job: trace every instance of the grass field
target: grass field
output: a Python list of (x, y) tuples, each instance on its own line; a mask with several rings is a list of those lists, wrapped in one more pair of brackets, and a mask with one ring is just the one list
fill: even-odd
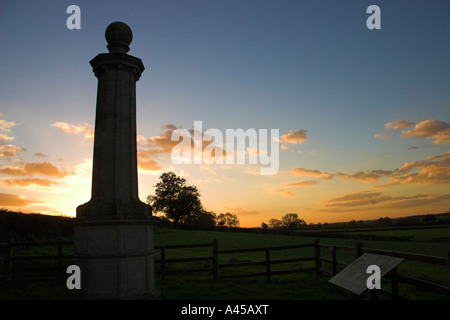
[[(210, 267), (209, 262), (167, 264), (166, 277), (163, 281), (160, 276), (160, 266), (156, 265), (156, 288), (161, 291), (162, 299), (191, 300), (203, 299), (234, 300), (264, 299), (275, 300), (344, 300), (357, 298), (326, 281), (331, 277), (322, 276), (318, 280), (314, 271), (275, 276), (268, 283), (264, 276), (238, 279), (220, 279), (216, 282), (212, 281), (212, 272), (174, 272), (197, 267)], [(311, 243), (315, 238), (285, 235), (206, 231), (196, 231), (167, 228), (155, 228), (155, 245), (209, 243), (217, 238), (220, 250), (267, 247)], [(449, 242), (435, 242), (430, 240), (437, 237), (446, 237), (450, 235), (450, 227), (435, 229), (420, 229), (373, 231), (363, 231), (377, 234), (386, 233), (412, 235), (415, 241), (364, 241), (364, 247), (416, 253), (446, 257), (450, 246)], [(65, 279), (58, 281), (23, 283), (13, 283), (0, 289), (0, 299), (74, 299), (74, 293), (65, 288)], [(399, 266), (397, 273), (444, 284), (450, 287), (450, 267), (440, 266), (408, 261)], [(264, 252), (219, 254), (219, 264), (226, 263), (264, 261)], [(167, 249), (165, 258), (212, 256), (212, 247), (197, 248)], [(450, 298), (400, 284), (400, 294), (417, 299), (448, 299)], [(313, 248), (285, 250), (271, 253), (271, 259), (282, 259), (296, 257), (307, 257), (313, 255)], [(264, 266), (248, 266), (236, 268), (219, 268), (219, 276), (235, 273), (264, 272)], [(321, 243), (351, 246), (355, 244), (354, 240), (331, 238), (320, 238)], [(272, 270), (283, 270), (283, 268), (303, 268), (315, 265), (311, 262), (295, 262), (288, 265), (273, 265)], [(352, 252), (339, 252), (338, 261), (351, 262), (355, 257)], [(382, 285), (390, 289), (390, 283), (383, 282)], [(156, 259), (160, 258), (160, 250), (156, 251)], [(325, 256), (330, 254), (324, 249), (321, 253)], [(43, 254), (30, 251), (23, 254)], [(70, 253), (70, 248), (66, 248), (65, 252)]]

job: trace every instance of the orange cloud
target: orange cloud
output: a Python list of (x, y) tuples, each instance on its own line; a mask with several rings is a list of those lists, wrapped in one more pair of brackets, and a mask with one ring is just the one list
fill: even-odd
[(350, 179), (366, 183), (373, 183), (379, 181), (382, 177), (387, 177), (393, 181), (389, 183), (373, 187), (376, 188), (383, 188), (394, 185), (411, 183), (428, 184), (443, 184), (450, 183), (450, 151), (443, 154), (435, 156), (431, 156), (423, 160), (412, 162), (407, 162), (400, 168), (392, 170), (383, 170), (381, 169), (365, 171), (360, 171), (353, 174), (341, 173), (343, 172), (334, 173), (322, 172), (318, 170), (313, 170), (302, 168), (295, 168), (290, 171), (291, 175), (303, 177), (308, 176), (323, 179), (331, 179), (335, 177), (346, 179)]
[(405, 128), (408, 128), (415, 124), (414, 123), (409, 121), (401, 120), (396, 120), (398, 121), (388, 122), (384, 125), (386, 131), (387, 130), (392, 130), (383, 133), (379, 133), (374, 135), (375, 138), (378, 138), (385, 139), (389, 137), (389, 135), (395, 131)]
[(38, 157), (47, 158), (48, 156), (44, 154), (39, 152), (40, 153), (36, 153), (32, 156)]
[[(326, 199), (322, 201), (327, 208), (319, 210), (320, 211), (334, 212), (353, 211), (373, 209), (396, 209), (413, 208), (418, 206), (434, 204), (438, 202), (450, 200), (450, 194), (436, 195), (430, 195), (420, 194), (405, 196), (394, 196), (384, 195), (377, 192), (363, 191), (361, 192), (352, 193), (333, 198)], [(383, 205), (376, 205), (383, 202)]]
[(289, 189), (294, 189), (306, 187), (316, 185), (318, 182), (314, 180), (303, 180), (298, 182), (290, 183), (285, 182), (282, 186), (277, 187), (274, 189), (272, 189), (272, 192), (281, 193), (288, 197), (297, 195), (292, 191)]
[(369, 183), (377, 182), (381, 177), (385, 176), (389, 176), (393, 174), (393, 172), (392, 171), (380, 170), (372, 170), (364, 172), (361, 171), (351, 175), (348, 175), (342, 174), (342, 177), (352, 178), (359, 181)]
[(289, 190), (283, 189), (276, 189), (278, 190), (274, 190), (274, 192), (281, 193), (288, 197), (294, 196), (297, 195), (293, 192)]
[(310, 170), (303, 168), (295, 168), (291, 170), (291, 174), (295, 176), (299, 176), (302, 177), (306, 176), (310, 176), (322, 179), (332, 179), (333, 177), (333, 175), (329, 173), (325, 172), (321, 172), (318, 170)]
[(300, 129), (296, 131), (294, 130), (290, 130), (288, 134), (282, 135), (279, 140), (281, 144), (280, 147), (283, 150), (287, 150), (289, 144), (299, 144), (299, 145), (308, 139), (307, 134), (306, 136), (307, 130), (302, 129)]
[(302, 187), (309, 186), (317, 184), (317, 181), (313, 180), (305, 180), (298, 182), (294, 183), (290, 183), (286, 184), (286, 186), (291, 187), (297, 188), (298, 187)]
[(389, 134), (387, 133), (377, 133), (379, 134), (375, 134), (374, 137), (377, 138), (384, 139), (388, 138)]
[[(0, 132), (10, 132), (12, 127), (16, 125), (18, 124), (14, 122), (10, 122), (3, 119), (0, 119)], [(0, 133), (0, 143), (1, 145), (3, 141), (5, 141), (14, 140), (12, 139), (14, 138), (7, 135), (8, 134)], [(1, 113), (0, 116), (3, 116)]]
[(390, 129), (397, 130), (405, 128), (408, 128), (414, 125), (414, 123), (409, 121), (399, 120), (397, 120), (399, 121), (389, 122), (384, 125), (386, 129)]
[(434, 139), (434, 144), (438, 144), (450, 142), (450, 123), (442, 121), (436, 120), (425, 120), (414, 125), (414, 123), (409, 121), (399, 120), (400, 121), (389, 122), (384, 125), (386, 129), (391, 129), (394, 131), (387, 131), (389, 132), (375, 134), (375, 138), (387, 138), (389, 134), (393, 132), (401, 129), (405, 129), (414, 126), (414, 128), (410, 130), (402, 130), (402, 138), (421, 138)]
[(161, 170), (161, 169), (157, 162), (151, 158), (149, 154), (148, 155), (146, 151), (139, 150), (138, 153), (138, 166), (140, 169), (152, 171), (156, 171)]
[(18, 167), (4, 167), (0, 168), (0, 173), (7, 175), (14, 176), (26, 176), (41, 175), (53, 177), (58, 178), (63, 178), (69, 175), (74, 174), (73, 172), (63, 171), (58, 167), (54, 165), (49, 162), (40, 162), (42, 163), (27, 162), (22, 168)]
[(155, 155), (160, 154), (171, 154), (172, 150), (180, 141), (171, 141), (172, 132), (178, 128), (170, 123), (166, 125), (161, 128), (165, 129), (160, 135), (153, 137), (147, 138), (143, 138), (140, 144), (142, 148), (146, 147), (145, 150), (147, 154), (151, 154)]
[[(27, 151), (24, 148), (9, 144), (10, 141), (15, 139), (12, 137), (6, 134), (1, 132), (10, 132), (12, 127), (17, 125), (17, 123), (15, 122), (10, 122), (0, 118), (0, 157), (7, 158), (11, 158), (18, 154), (16, 153), (23, 151)], [(1, 114), (0, 114), (1, 117), (3, 115)]]
[(0, 201), (2, 204), (2, 206), (9, 207), (25, 207), (31, 204), (36, 203), (42, 203), (42, 201), (29, 200), (23, 199), (23, 197), (13, 194), (0, 193)]
[(407, 138), (415, 137), (416, 138), (423, 138), (434, 139), (434, 144), (438, 144), (450, 142), (450, 123), (442, 121), (436, 120), (425, 120), (415, 125), (413, 129), (406, 131), (402, 131), (402, 137)]
[(414, 162), (406, 163), (400, 168), (395, 171), (398, 173), (391, 178), (398, 184), (412, 183), (431, 184), (443, 184), (450, 183), (450, 151), (437, 156), (431, 156), (423, 160)]
[(51, 187), (55, 185), (53, 181), (48, 179), (33, 178), (29, 178), (21, 179), (11, 178), (13, 179), (2, 179), (1, 182), (7, 186), (9, 187), (14, 186), (26, 187), (32, 185), (37, 185), (45, 187)]
[(59, 128), (63, 130), (63, 132), (70, 133), (74, 133), (78, 134), (79, 133), (83, 133), (85, 141), (86, 140), (93, 140), (94, 138), (94, 130), (91, 125), (87, 123), (82, 126), (73, 125), (65, 122), (55, 122), (55, 123), (51, 125), (51, 126)]
[(262, 213), (260, 211), (244, 209), (245, 208), (238, 208), (224, 207), (226, 210), (233, 214), (239, 215), (242, 216), (258, 215)]
[(308, 139), (306, 134), (307, 130), (301, 129), (296, 131), (294, 130), (290, 130), (289, 133), (281, 136), (282, 141), (287, 143), (296, 144), (300, 144)]
[(9, 145), (1, 145), (0, 148), (0, 157), (10, 158), (14, 156), (19, 152), (23, 151), (27, 151), (24, 148), (7, 144)]

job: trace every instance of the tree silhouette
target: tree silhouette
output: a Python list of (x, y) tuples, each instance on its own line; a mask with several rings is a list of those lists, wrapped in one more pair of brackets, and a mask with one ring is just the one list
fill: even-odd
[(154, 186), (156, 187), (154, 196), (150, 195), (147, 198), (147, 203), (151, 205), (156, 212), (161, 212), (165, 214), (167, 218), (172, 219), (175, 224), (187, 221), (204, 211), (200, 199), (200, 195), (196, 187), (194, 186), (187, 185), (185, 179), (177, 176), (174, 172), (167, 172), (160, 175), (160, 181)]
[(269, 222), (268, 226), (273, 229), (284, 229), (293, 230), (305, 225), (306, 225), (306, 222), (302, 219), (299, 218), (297, 213), (288, 213), (281, 217), (281, 220), (274, 218), (270, 219)]
[(304, 220), (299, 218), (297, 213), (289, 213), (281, 217), (282, 226), (290, 230), (296, 229), (301, 226), (306, 224)]
[(222, 214), (224, 213), (220, 213), (217, 217), (217, 225), (220, 226), (225, 226), (230, 228), (235, 227), (239, 227), (239, 221), (236, 215), (235, 215), (228, 213)]

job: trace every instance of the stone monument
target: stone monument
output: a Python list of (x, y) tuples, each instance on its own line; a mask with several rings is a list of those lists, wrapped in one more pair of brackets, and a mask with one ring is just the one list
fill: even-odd
[(75, 231), (75, 256), (81, 271), (81, 295), (87, 299), (158, 299), (158, 293), (154, 286), (154, 257), (153, 228), (151, 224), (151, 207), (138, 199), (136, 121), (136, 84), (145, 68), (140, 59), (127, 54), (133, 37), (131, 29), (123, 22), (113, 22), (106, 29), (105, 36), (109, 53), (101, 53), (90, 61), (93, 71), (98, 79), (92, 181), (92, 192), (90, 201), (78, 207)]

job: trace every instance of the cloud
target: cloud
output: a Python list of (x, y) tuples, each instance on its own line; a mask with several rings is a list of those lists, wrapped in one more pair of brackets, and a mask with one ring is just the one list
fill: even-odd
[(0, 194), (0, 201), (2, 205), (2, 206), (9, 207), (25, 207), (31, 204), (38, 203), (42, 203), (42, 201), (28, 200), (22, 198), (24, 197), (13, 194), (1, 193)]
[(289, 183), (285, 185), (289, 187), (293, 187), (295, 188), (309, 186), (317, 184), (317, 181), (313, 180), (305, 180), (294, 183)]
[(171, 138), (173, 131), (179, 128), (171, 124), (167, 124), (162, 127), (162, 129), (165, 129), (160, 135), (148, 138), (142, 137), (140, 143), (141, 148), (145, 151), (147, 155), (171, 154), (172, 150), (180, 141), (172, 141)]
[[(2, 144), (6, 142), (7, 141), (13, 140), (14, 138), (3, 133), (1, 132), (10, 132), (12, 127), (17, 125), (17, 123), (15, 122), (10, 122), (3, 119), (0, 119), (0, 144)], [(3, 116), (0, 112), (0, 117)]]
[(32, 185), (36, 185), (46, 187), (52, 187), (55, 185), (54, 181), (50, 180), (51, 179), (30, 178), (19, 179), (15, 178), (12, 178), (8, 179), (2, 179), (1, 182), (5, 185), (9, 187), (15, 186), (26, 187)]
[(302, 177), (306, 176), (310, 176), (322, 179), (332, 179), (333, 177), (333, 175), (329, 173), (325, 172), (322, 172), (318, 170), (311, 170), (303, 168), (295, 168), (291, 170), (291, 174), (295, 176), (298, 176)]
[(374, 134), (375, 138), (388, 138), (389, 135), (394, 132), (402, 129), (406, 129), (414, 126), (414, 128), (407, 130), (402, 130), (401, 133), (403, 138), (419, 138), (434, 139), (433, 144), (440, 144), (450, 142), (450, 123), (442, 121), (436, 120), (425, 120), (416, 124), (412, 122), (403, 120), (397, 120), (399, 121), (389, 122), (384, 125), (385, 130), (392, 130), (382, 133)]
[(6, 143), (6, 142), (14, 139), (14, 138), (9, 136), (5, 134), (1, 134), (0, 132), (0, 144), (2, 144)]
[(47, 158), (48, 156), (44, 154), (39, 152), (40, 153), (36, 153), (32, 156), (38, 157)]
[(281, 138), (282, 142), (294, 144), (300, 144), (308, 139), (306, 134), (308, 130), (300, 129), (296, 131), (294, 130), (290, 130), (288, 134), (282, 135)]
[(436, 120), (425, 120), (415, 125), (413, 129), (406, 131), (402, 131), (402, 137), (406, 138), (410, 138), (412, 137), (417, 138), (421, 138), (434, 139), (434, 144), (438, 144), (450, 142), (450, 123), (442, 121)]
[[(1, 132), (7, 132), (7, 133), (11, 132), (12, 127), (17, 125), (17, 123), (4, 120), (5, 119), (0, 119), (0, 157), (9, 159), (15, 156), (18, 152), (27, 151), (24, 148), (10, 144), (10, 141), (14, 140), (14, 137), (13, 137)], [(1, 112), (0, 114), (0, 118), (2, 116)]]
[(314, 180), (303, 180), (297, 182), (291, 183), (285, 182), (282, 186), (274, 187), (276, 188), (271, 188), (271, 192), (281, 193), (288, 197), (297, 195), (292, 191), (290, 190), (295, 189), (302, 188), (316, 185), (318, 182)]
[(340, 172), (334, 173), (322, 172), (318, 170), (313, 170), (302, 168), (295, 168), (291, 170), (291, 175), (303, 177), (308, 176), (317, 178), (322, 179), (332, 179), (333, 177), (337, 177), (347, 179), (353, 179), (362, 182), (368, 183), (372, 183), (377, 181), (383, 176), (392, 175), (392, 171), (380, 170), (360, 171), (353, 174), (349, 174)]
[(22, 167), (4, 167), (0, 168), (0, 173), (7, 175), (14, 176), (25, 176), (42, 175), (57, 178), (62, 178), (75, 173), (68, 171), (64, 171), (49, 162), (44, 162), (38, 163), (32, 162), (28, 162)]
[(276, 189), (278, 190), (274, 190), (274, 192), (281, 193), (288, 197), (297, 195), (293, 192), (289, 190), (283, 189)]
[(395, 184), (417, 183), (430, 185), (433, 184), (443, 184), (450, 183), (450, 151), (440, 155), (427, 157), (426, 159), (418, 161), (405, 163), (402, 167), (396, 170), (392, 178)]
[(389, 122), (384, 125), (386, 129), (390, 129), (397, 130), (405, 128), (409, 128), (414, 125), (414, 123), (409, 121), (399, 120), (393, 122)]
[(372, 187), (380, 189), (391, 186), (402, 184), (416, 183), (428, 185), (433, 185), (450, 183), (450, 151), (436, 156), (430, 156), (423, 160), (411, 162), (406, 162), (402, 167), (391, 170), (376, 169), (376, 170), (361, 171), (351, 174), (339, 172), (335, 173), (322, 172), (318, 170), (314, 170), (302, 168), (295, 168), (290, 171), (290, 175), (304, 177), (308, 176), (320, 179), (331, 179), (334, 177), (351, 180), (354, 180), (365, 183), (374, 183), (383, 178), (389, 178), (392, 182)]
[(366, 206), (374, 207), (377, 203), (386, 203), (381, 206), (377, 206), (377, 208), (407, 208), (422, 205), (434, 204), (439, 201), (450, 200), (450, 194), (438, 195), (430, 195), (420, 194), (405, 196), (394, 196), (384, 195), (377, 192), (364, 191), (348, 194), (334, 198), (322, 200), (326, 207), (341, 208), (350, 208)]
[(288, 134), (282, 135), (279, 140), (280, 144), (280, 148), (283, 150), (287, 150), (289, 144), (300, 144), (309, 139), (308, 138), (306, 134), (308, 130), (300, 129), (298, 130), (290, 130)]
[(348, 178), (351, 178), (362, 182), (369, 183), (377, 182), (381, 177), (386, 176), (390, 176), (394, 173), (392, 171), (380, 170), (369, 170), (371, 171), (362, 172), (364, 171), (357, 172), (351, 175), (347, 175), (343, 174)]
[(414, 123), (409, 121), (402, 120), (398, 120), (391, 122), (387, 122), (384, 126), (385, 130), (387, 130), (387, 132), (375, 134), (374, 137), (377, 138), (382, 139), (386, 139), (390, 136), (389, 135), (398, 130), (405, 128), (409, 128), (414, 125)]
[(244, 209), (245, 208), (241, 208), (223, 207), (227, 210), (225, 211), (229, 211), (230, 213), (242, 216), (258, 215), (262, 213), (260, 211)]
[(425, 206), (434, 205), (440, 202), (446, 201), (450, 200), (450, 194), (444, 194), (440, 195), (420, 195), (408, 197), (400, 201), (396, 201), (388, 204), (383, 207), (389, 209), (414, 208), (420, 206)]
[(148, 155), (146, 151), (139, 150), (138, 153), (138, 168), (145, 170), (152, 171), (156, 171), (161, 170), (161, 168), (155, 160), (151, 159), (149, 153)]
[(0, 148), (0, 157), (10, 158), (15, 156), (18, 152), (25, 151), (27, 150), (24, 148), (12, 145), (6, 144), (8, 145), (1, 145)]
[(87, 140), (93, 140), (94, 138), (94, 130), (90, 124), (86, 123), (82, 126), (74, 125), (64, 122), (55, 122), (55, 123), (51, 125), (51, 126), (59, 128), (64, 132), (69, 133), (73, 133), (77, 134), (79, 133), (83, 133), (84, 139)]
[(376, 138), (383, 139), (387, 139), (389, 137), (389, 133), (377, 133), (379, 134), (375, 134), (374, 137)]
[(377, 181), (383, 177), (387, 177), (392, 181), (386, 184), (375, 186), (373, 187), (379, 189), (395, 185), (415, 183), (429, 185), (434, 185), (450, 183), (450, 151), (446, 152), (446, 153), (435, 156), (426, 157), (426, 159), (412, 162), (406, 162), (402, 167), (391, 170), (373, 170), (365, 172), (358, 172), (352, 175), (341, 174), (341, 177), (346, 178), (351, 178), (363, 182), (372, 183)]
[(372, 205), (381, 202), (385, 201), (392, 200), (392, 197), (388, 196), (382, 196), (380, 193), (363, 191), (364, 192), (359, 192), (347, 194), (342, 196), (327, 199), (323, 201), (327, 206), (332, 206), (343, 207), (341, 206), (349, 207), (365, 205)]

